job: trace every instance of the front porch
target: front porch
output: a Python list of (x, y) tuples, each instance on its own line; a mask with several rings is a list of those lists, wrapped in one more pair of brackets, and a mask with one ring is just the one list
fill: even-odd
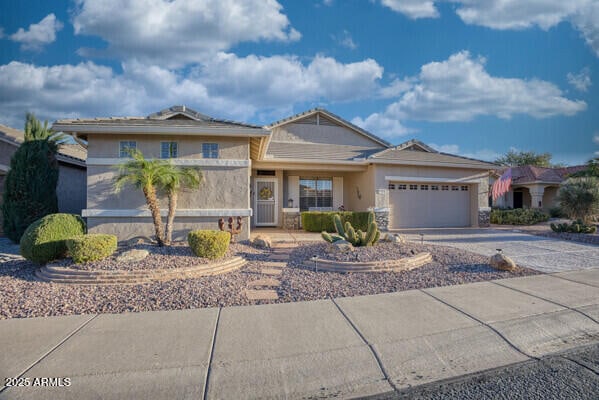
[(534, 208), (541, 209), (546, 212), (556, 205), (557, 201), (557, 193), (559, 186), (555, 184), (523, 184), (519, 185), (514, 185), (509, 192), (498, 198), (495, 205), (504, 208)]

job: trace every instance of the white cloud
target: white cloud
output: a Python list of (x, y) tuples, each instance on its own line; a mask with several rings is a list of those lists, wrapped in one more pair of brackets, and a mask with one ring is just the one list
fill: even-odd
[(383, 114), (373, 113), (365, 119), (358, 117), (353, 118), (351, 122), (356, 125), (383, 138), (391, 140), (397, 137), (405, 135), (413, 131), (403, 126), (399, 120), (394, 118), (390, 118)]
[(38, 24), (31, 24), (27, 30), (20, 28), (13, 34), (9, 38), (13, 41), (21, 43), (21, 49), (34, 50), (39, 50), (44, 45), (52, 43), (56, 40), (56, 32), (62, 29), (63, 25), (56, 17), (53, 12), (45, 17)]
[(396, 12), (403, 14), (412, 19), (425, 18), (437, 18), (439, 15), (438, 10), (436, 9), (434, 0), (381, 0), (381, 3), (385, 6)]
[(390, 98), (399, 97), (403, 93), (407, 91), (412, 87), (412, 83), (407, 79), (402, 80), (400, 79), (395, 79), (387, 86), (381, 87), (379, 91), (379, 96), (382, 98)]
[(434, 149), (440, 152), (446, 153), (457, 154), (459, 153), (459, 145), (455, 144), (450, 144), (438, 145), (435, 143), (429, 143), (428, 145)]
[(414, 83), (411, 89), (403, 93), (397, 101), (388, 106), (385, 115), (390, 118), (435, 121), (467, 121), (481, 115), (491, 115), (506, 119), (516, 114), (524, 114), (539, 118), (557, 115), (573, 115), (586, 109), (586, 102), (579, 100), (571, 100), (564, 97), (560, 89), (550, 82), (535, 79), (527, 80), (491, 76), (484, 68), (485, 58), (472, 58), (467, 50), (452, 55), (445, 61), (428, 63), (421, 67), (420, 74), (414, 78)]
[(342, 46), (347, 48), (353, 50), (357, 48), (357, 44), (353, 41), (353, 39), (351, 35), (347, 30), (343, 30), (339, 35), (333, 35), (331, 36), (333, 40)]
[[(456, 4), (456, 13), (465, 23), (503, 30), (514, 30), (525, 29), (537, 26), (546, 31), (564, 21), (569, 22), (580, 32), (586, 42), (599, 57), (599, 3), (595, 0), (445, 0)], [(397, 12), (414, 19), (428, 17), (432, 18), (440, 16), (434, 4), (444, 1), (442, 0), (381, 0), (382, 4)]]
[(590, 70), (588, 67), (584, 67), (580, 72), (576, 74), (570, 73), (567, 74), (567, 79), (570, 84), (580, 91), (586, 92), (592, 84), (590, 74)]
[(136, 59), (143, 62), (176, 67), (205, 60), (218, 51), (224, 51), (241, 42), (266, 40), (271, 41), (296, 41), (301, 37), (300, 33), (292, 27), (280, 4), (275, 0), (204, 0), (198, 1), (176, 0), (139, 0), (133, 1), (111, 0), (77, 0), (77, 6), (73, 17), (74, 33), (99, 36), (109, 44), (106, 50), (93, 49), (80, 49), (81, 54), (90, 56), (106, 54), (119, 56), (126, 59)]
[(599, 132), (595, 134), (593, 138), (593, 141), (594, 143), (599, 145)]
[(21, 126), (25, 111), (33, 111), (41, 118), (53, 119), (79, 116), (144, 115), (174, 104), (184, 104), (214, 116), (245, 120), (254, 116), (259, 108), (263, 114), (277, 110), (290, 111), (294, 104), (312, 101), (348, 101), (371, 95), (384, 70), (372, 59), (344, 65), (329, 57), (318, 56), (306, 64), (294, 57), (275, 56), (271, 57), (239, 57), (233, 54), (219, 53), (212, 62), (196, 67), (186, 74), (134, 61), (122, 63), (123, 73), (118, 75), (111, 68), (88, 62), (75, 65), (60, 65), (44, 67), (14, 61), (0, 67), (0, 121), (15, 126)]

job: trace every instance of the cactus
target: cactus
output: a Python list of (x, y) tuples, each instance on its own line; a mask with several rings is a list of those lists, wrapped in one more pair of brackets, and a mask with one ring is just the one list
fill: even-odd
[(368, 214), (368, 228), (366, 232), (359, 230), (356, 231), (349, 221), (346, 221), (344, 225), (339, 215), (334, 215), (334, 225), (338, 235), (333, 235), (323, 231), (321, 234), (324, 240), (330, 243), (333, 243), (339, 240), (345, 240), (353, 245), (357, 247), (362, 246), (370, 246), (375, 244), (380, 238), (380, 232), (376, 223), (374, 211)]
[(343, 237), (344, 235), (345, 237), (345, 231), (340, 216), (337, 214), (335, 214), (333, 218), (335, 229), (338, 234)]
[(557, 233), (567, 232), (570, 233), (574, 233), (591, 234), (596, 232), (597, 227), (593, 225), (585, 225), (580, 219), (569, 224), (567, 223), (556, 224), (550, 223), (551, 230)]

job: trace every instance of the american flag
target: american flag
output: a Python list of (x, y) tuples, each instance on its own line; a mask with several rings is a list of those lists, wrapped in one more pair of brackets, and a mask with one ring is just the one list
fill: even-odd
[(509, 167), (502, 175), (499, 179), (494, 182), (492, 186), (492, 196), (494, 201), (499, 197), (503, 195), (509, 191), (512, 180), (512, 171)]

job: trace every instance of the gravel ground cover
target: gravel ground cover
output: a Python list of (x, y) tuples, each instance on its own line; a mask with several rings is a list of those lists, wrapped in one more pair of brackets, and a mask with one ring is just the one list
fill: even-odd
[[(160, 247), (152, 244), (139, 244), (134, 246), (121, 248), (113, 255), (102, 260), (78, 264), (75, 263), (69, 258), (53, 263), (55, 265), (81, 270), (93, 271), (94, 270), (125, 270), (129, 271), (134, 270), (161, 269), (185, 268), (203, 264), (207, 264), (214, 261), (207, 258), (196, 257), (187, 244), (181, 244)], [(238, 255), (244, 256), (246, 258), (251, 254), (261, 254), (261, 251), (248, 245), (235, 243), (230, 246), (225, 256), (218, 261), (224, 261)], [(125, 251), (133, 249), (148, 250), (149, 254), (143, 261), (125, 263), (123, 262), (117, 262), (117, 257)]]
[(406, 245), (398, 246), (397, 244), (388, 242), (380, 242), (373, 246), (369, 246), (355, 247), (353, 251), (345, 252), (333, 252), (327, 251), (331, 246), (327, 243), (316, 242), (316, 243), (302, 246), (294, 251), (294, 257), (307, 259), (315, 255), (322, 259), (347, 262), (368, 262), (390, 260), (407, 257), (413, 255), (411, 246)]
[(269, 253), (241, 244), (232, 246), (232, 250), (242, 254), (250, 261), (238, 271), (221, 275), (183, 280), (175, 280), (138, 285), (122, 285), (92, 286), (57, 284), (37, 281), (33, 274), (37, 265), (21, 260), (13, 260), (0, 264), (0, 319), (75, 314), (102, 313), (113, 313), (257, 304), (276, 302), (287, 302), (392, 292), (404, 290), (457, 284), (525, 275), (538, 274), (535, 270), (523, 269), (513, 273), (494, 270), (487, 265), (485, 257), (448, 247), (416, 244), (409, 242), (399, 251), (406, 253), (428, 251), (433, 255), (433, 263), (414, 270), (405, 272), (361, 273), (344, 274), (327, 272), (315, 272), (304, 267), (307, 259), (311, 257), (321, 244), (303, 244), (290, 252), (289, 264), (278, 278), (282, 284), (277, 290), (280, 299), (273, 301), (251, 301), (246, 299), (244, 294), (249, 282), (265, 277), (260, 273)]

